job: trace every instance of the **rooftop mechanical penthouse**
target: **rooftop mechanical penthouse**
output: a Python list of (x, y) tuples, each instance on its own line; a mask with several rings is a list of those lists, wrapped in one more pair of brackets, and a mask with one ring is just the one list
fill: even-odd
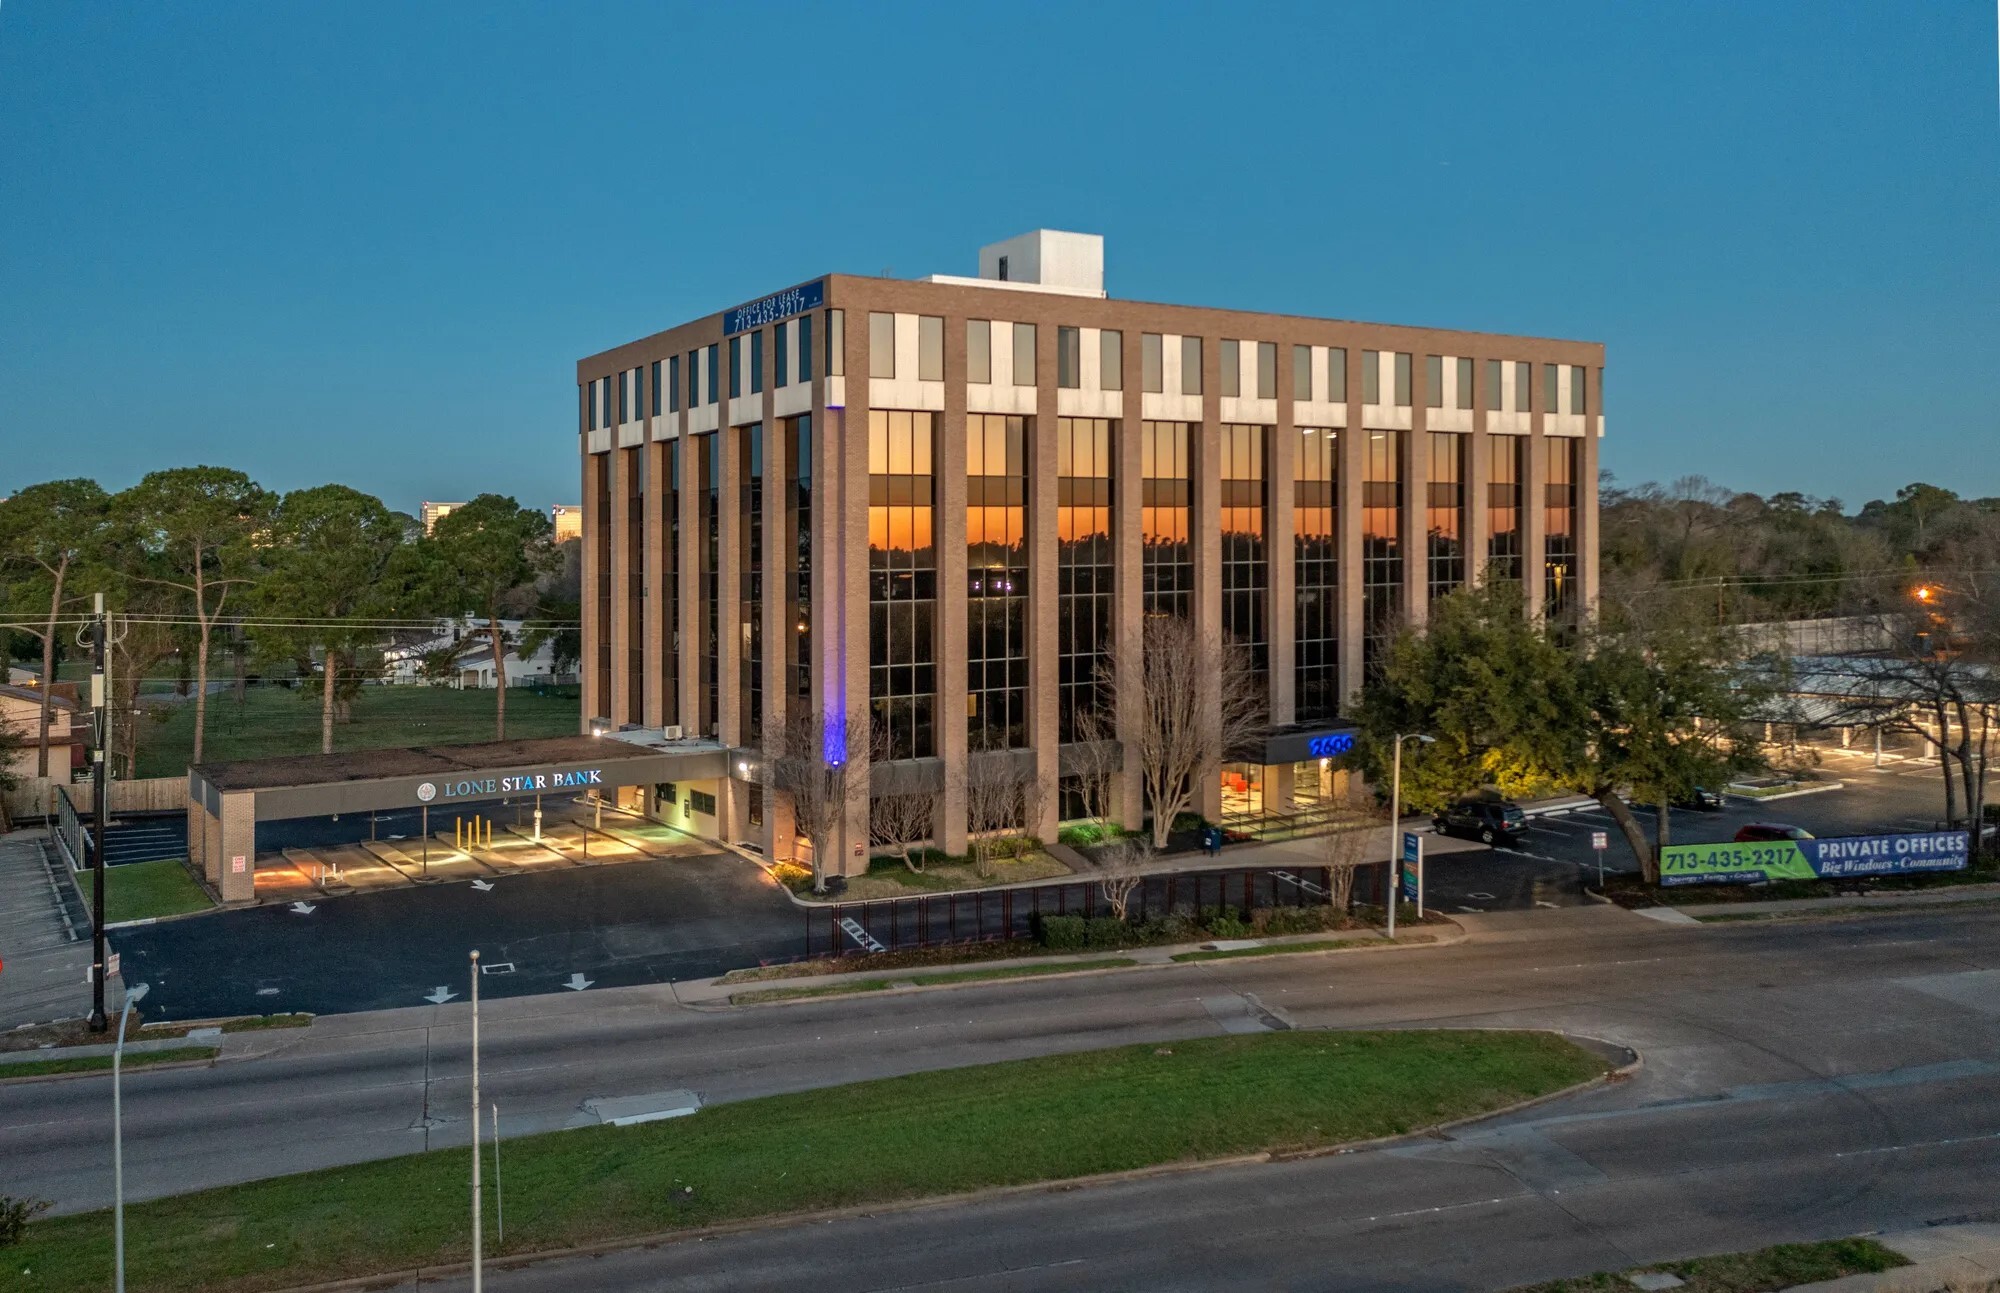
[[(1004, 760), (1039, 787), (1033, 833), (1053, 840), (1059, 819), (1082, 813), (1063, 761), (1100, 692), (1099, 661), (1130, 658), (1147, 615), (1179, 615), (1248, 649), (1268, 687), (1270, 731), (1255, 761), (1224, 765), (1199, 790), (1204, 816), (1253, 825), (1346, 797), (1344, 706), (1396, 628), (1469, 579), (1520, 579), (1532, 610), (1573, 616), (1597, 591), (1597, 473), (1604, 353), (1600, 344), (1115, 300), (1104, 294), (1102, 238), (1044, 229), (981, 249), (978, 276), (907, 281), (829, 274), (581, 360), (577, 368), (584, 519), (584, 714), (605, 727), (679, 728), (730, 747), (727, 778), (655, 789), (642, 807), (667, 822), (789, 858), (799, 851), (786, 805), (759, 783), (766, 739), (799, 706), (880, 737), (873, 780), (944, 777), (967, 759)], [(855, 804), (830, 874), (866, 866), (867, 807)], [(965, 849), (965, 807), (944, 794), (934, 838), (949, 853)], [(1135, 772), (1120, 785), (1118, 816), (1136, 828), (1145, 814)]]

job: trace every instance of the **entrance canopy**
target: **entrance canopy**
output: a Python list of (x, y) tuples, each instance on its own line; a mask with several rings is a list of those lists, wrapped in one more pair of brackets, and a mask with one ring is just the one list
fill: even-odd
[(727, 750), (714, 743), (682, 743), (672, 747), (642, 746), (611, 737), (570, 737), (297, 756), (205, 764), (190, 768), (188, 791), (189, 850), (226, 902), (251, 898), (254, 890), (255, 823), (317, 816), (427, 807), (447, 808), (470, 802), (546, 794), (572, 794), (625, 786), (726, 777)]

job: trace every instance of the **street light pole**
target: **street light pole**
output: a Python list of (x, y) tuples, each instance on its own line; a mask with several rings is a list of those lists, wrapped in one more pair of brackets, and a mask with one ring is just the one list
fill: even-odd
[(1396, 935), (1396, 911), (1400, 894), (1402, 855), (1402, 833), (1400, 829), (1400, 781), (1403, 743), (1412, 738), (1423, 744), (1433, 744), (1435, 739), (1426, 733), (1398, 733), (1394, 739), (1391, 810), (1390, 818), (1391, 838), (1390, 881), (1387, 902), (1387, 935), (1392, 940)]
[(479, 953), (476, 949), (471, 952), (472, 1058), (471, 1064), (472, 1150), (471, 1175), (471, 1280), (473, 1293), (482, 1293), (482, 1247), (481, 1144), (480, 1126), (478, 990), (480, 974)]
[(125, 1262), (122, 1145), (122, 1089), (121, 1078), (122, 1050), (132, 1006), (146, 995), (150, 985), (142, 983), (127, 988), (113, 1059), (114, 1127), (114, 1245), (115, 1293), (125, 1293)]
[(92, 931), (92, 1009), (88, 1028), (95, 1033), (106, 1031), (108, 1024), (105, 1002), (106, 956), (105, 923), (105, 846), (108, 823), (106, 746), (109, 739), (107, 670), (108, 629), (102, 592), (94, 595), (92, 626), (92, 663), (91, 696), (94, 723), (92, 860), (93, 864)]

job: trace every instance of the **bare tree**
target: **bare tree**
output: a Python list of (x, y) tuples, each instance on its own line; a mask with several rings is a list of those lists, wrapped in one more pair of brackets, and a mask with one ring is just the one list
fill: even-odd
[(1899, 578), (1874, 591), (1872, 620), (1880, 650), (1821, 662), (1818, 670), (1795, 681), (1794, 692), (1815, 693), (1831, 712), (1820, 719), (1841, 726), (1868, 725), (1921, 738), (1938, 749), (1947, 823), (1969, 820), (1976, 835), (1985, 804), (1993, 727), (2000, 714), (2000, 620), (2000, 596), (1983, 584), (1980, 571), (1945, 571), (1913, 584)]
[(829, 725), (816, 711), (789, 712), (772, 736), (766, 767), (766, 784), (791, 802), (795, 830), (807, 839), (812, 850), (813, 889), (817, 893), (825, 890), (826, 867), (846, 812), (852, 770), (857, 744), (844, 727)]
[(1124, 677), (1115, 668), (1105, 672), (1105, 713), (1117, 713), (1122, 694), (1137, 689), (1137, 721), (1129, 739), (1137, 758), (1152, 821), (1153, 846), (1164, 849), (1174, 820), (1195, 802), (1201, 777), (1222, 761), (1249, 748), (1268, 722), (1268, 703), (1248, 655), (1241, 647), (1211, 641), (1186, 617), (1153, 615), (1144, 621), (1136, 676)]
[(1041, 798), (1038, 780), (1032, 776), (1020, 778), (1018, 767), (1008, 758), (974, 757), (950, 775), (965, 806), (969, 848), (979, 877), (988, 878), (992, 873), (992, 860), (1004, 839), (1024, 834), (1038, 817)]
[(1099, 882), (1100, 893), (1118, 921), (1126, 921), (1131, 900), (1143, 884), (1147, 867), (1155, 853), (1150, 837), (1132, 836), (1117, 840), (1102, 850), (1099, 855), (1101, 871)]
[(1078, 786), (1086, 811), (1096, 828), (1100, 840), (1110, 840), (1116, 833), (1113, 818), (1118, 783), (1123, 770), (1123, 751), (1116, 739), (1115, 726), (1105, 709), (1095, 708), (1077, 714), (1075, 729), (1076, 742), (1070, 747), (1068, 773)]
[(1345, 913), (1350, 907), (1357, 869), (1370, 861), (1369, 854), (1375, 831), (1381, 823), (1374, 813), (1363, 809), (1343, 809), (1335, 814), (1327, 834), (1320, 838), (1321, 863), (1327, 870), (1327, 905)]

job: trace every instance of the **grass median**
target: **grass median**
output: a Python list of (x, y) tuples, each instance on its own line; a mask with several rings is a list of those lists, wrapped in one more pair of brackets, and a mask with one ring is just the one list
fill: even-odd
[[(1523, 1032), (1294, 1032), (1198, 1039), (931, 1072), (716, 1106), (684, 1118), (623, 1128), (593, 1127), (509, 1140), (504, 1152), (507, 1243), (504, 1252), (519, 1253), (833, 1207), (874, 1204), (1258, 1152), (1317, 1149), (1466, 1117), (1588, 1080), (1606, 1070), (1605, 1061), (1554, 1035)], [(449, 1150), (211, 1190), (127, 1208), (127, 1258), (133, 1286), (159, 1290), (260, 1290), (464, 1260), (468, 1253), (466, 1153)], [(109, 1278), (110, 1218), (96, 1213), (38, 1221), (7, 1255), (10, 1289), (100, 1290)]]
[(1677, 1277), (1686, 1293), (1768, 1293), (1857, 1274), (1882, 1272), (1909, 1264), (1905, 1259), (1871, 1239), (1851, 1238), (1817, 1243), (1776, 1245), (1765, 1249), (1649, 1265), (1622, 1272), (1600, 1272), (1593, 1275), (1524, 1286), (1512, 1293), (1595, 1293), (1599, 1291), (1628, 1293), (1637, 1286), (1630, 1279), (1635, 1274), (1664, 1273)]
[[(0, 1079), (55, 1076), (95, 1071), (110, 1072), (113, 1058), (107, 1055), (53, 1059), (0, 1064)], [(140, 1052), (128, 1052), (123, 1059), (122, 1068), (127, 1069), (161, 1064), (211, 1060), (219, 1053), (216, 1047), (192, 1046)]]
[[(185, 861), (171, 859), (113, 866), (106, 869), (105, 917), (107, 924), (152, 917), (162, 917), (207, 910), (214, 905), (188, 872)], [(79, 879), (88, 895), (91, 878), (87, 873)]]

